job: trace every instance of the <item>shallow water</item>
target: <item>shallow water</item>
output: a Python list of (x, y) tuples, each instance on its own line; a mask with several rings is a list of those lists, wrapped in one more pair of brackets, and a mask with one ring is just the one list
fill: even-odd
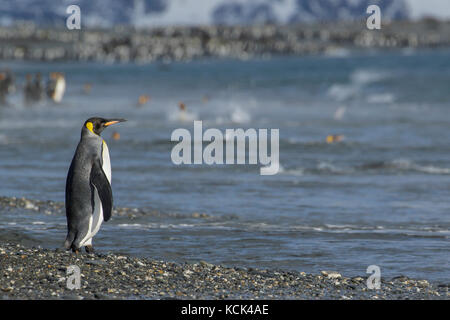
[[(449, 113), (450, 50), (357, 54), (340, 57), (279, 58), (247, 61), (218, 60), (183, 63), (140, 65), (125, 64), (2, 62), (0, 67), (13, 69), (21, 86), (26, 73), (60, 71), (65, 73), (68, 86), (63, 103), (57, 106), (46, 102), (31, 108), (23, 106), (21, 88), (10, 99), (11, 106), (0, 109), (0, 195), (46, 200), (64, 201), (65, 178), (84, 120), (90, 116), (123, 117), (129, 121), (107, 129), (103, 135), (110, 148), (113, 173), (113, 190), (116, 207), (144, 208), (148, 212), (158, 212), (134, 218), (115, 217), (103, 226), (93, 243), (99, 251), (113, 251), (176, 261), (206, 260), (214, 263), (259, 267), (271, 267), (312, 272), (333, 268), (348, 276), (364, 274), (368, 265), (378, 265), (385, 277), (402, 274), (437, 281), (449, 281), (450, 189), (450, 158)], [(258, 165), (174, 166), (169, 155), (174, 145), (169, 139), (174, 128), (186, 128), (193, 131), (193, 119), (203, 120), (203, 128), (280, 128), (280, 173), (274, 176), (260, 176)], [(65, 238), (65, 216), (47, 215), (27, 210), (11, 209), (0, 212), (0, 238), (24, 241), (50, 247), (60, 246)], [(330, 134), (345, 135), (343, 143), (328, 145), (324, 139)], [(138, 108), (138, 96), (150, 94), (150, 102)], [(182, 100), (186, 105), (188, 114), (180, 114), (177, 105)], [(91, 94), (83, 94), (83, 84), (92, 83)], [(115, 130), (122, 138), (116, 141), (110, 137)], [(195, 212), (206, 213), (207, 217), (196, 217)]]

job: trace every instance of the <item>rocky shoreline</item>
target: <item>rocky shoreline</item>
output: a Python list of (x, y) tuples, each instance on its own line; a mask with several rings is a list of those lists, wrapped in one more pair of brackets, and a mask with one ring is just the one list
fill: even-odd
[(398, 21), (384, 24), (381, 30), (367, 30), (365, 21), (341, 23), (325, 23), (282, 26), (269, 25), (259, 26), (218, 26), (174, 27), (143, 29), (119, 26), (109, 30), (93, 29), (72, 30), (39, 28), (29, 23), (19, 24), (13, 27), (0, 27), (0, 60), (73, 61), (123, 62), (186, 61), (202, 58), (228, 58), (247, 59), (255, 57), (267, 57), (275, 55), (342, 54), (346, 50), (375, 48), (379, 49), (394, 48), (429, 48), (450, 46), (450, 22), (442, 22), (430, 19), (417, 22)]
[[(448, 285), (431, 284), (425, 280), (415, 280), (401, 276), (389, 280), (381, 279), (381, 290), (369, 290), (366, 285), (366, 277), (347, 278), (336, 272), (323, 271), (318, 275), (277, 270), (262, 270), (250, 268), (236, 268), (210, 264), (203, 261), (196, 263), (177, 263), (138, 258), (113, 254), (91, 254), (81, 253), (77, 255), (67, 251), (25, 247), (19, 244), (0, 243), (0, 299), (67, 299), (71, 300), (92, 299), (302, 299), (337, 299), (344, 300), (357, 299), (372, 300), (409, 299), (444, 300), (449, 299)], [(67, 272), (70, 265), (80, 267), (80, 288), (71, 290), (66, 287), (71, 274)]]
[[(46, 201), (30, 199), (25, 198), (9, 197), (0, 196), (0, 210), (9, 210), (18, 208), (38, 212), (47, 215), (65, 215), (65, 206), (64, 202), (61, 202), (49, 200)], [(157, 210), (149, 208), (139, 208), (117, 207), (113, 207), (113, 216), (124, 216), (133, 219), (142, 216), (159, 216), (163, 215), (166, 217), (188, 217), (202, 219), (212, 217), (205, 213), (201, 213), (195, 212), (191, 214), (165, 213), (164, 214)]]

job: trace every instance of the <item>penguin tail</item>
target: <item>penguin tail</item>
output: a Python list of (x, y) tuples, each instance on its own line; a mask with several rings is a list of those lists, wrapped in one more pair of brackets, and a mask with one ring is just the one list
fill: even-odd
[(67, 236), (65, 241), (64, 244), (65, 249), (67, 250), (71, 249), (75, 238), (75, 234), (71, 233), (70, 232)]

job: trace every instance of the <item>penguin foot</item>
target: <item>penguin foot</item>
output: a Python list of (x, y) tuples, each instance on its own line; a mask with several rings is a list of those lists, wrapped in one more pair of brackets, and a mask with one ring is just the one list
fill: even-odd
[(85, 251), (89, 254), (94, 253), (94, 249), (92, 245), (88, 245), (86, 246), (85, 247)]

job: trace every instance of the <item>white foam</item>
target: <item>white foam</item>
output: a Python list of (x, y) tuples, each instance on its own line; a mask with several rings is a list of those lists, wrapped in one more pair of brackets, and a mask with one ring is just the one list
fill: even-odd
[(396, 168), (404, 170), (413, 170), (419, 172), (433, 174), (450, 174), (450, 168), (432, 166), (432, 165), (425, 166), (417, 164), (408, 159), (397, 159), (393, 161), (392, 162), (392, 163)]
[(124, 223), (126, 224), (120, 224), (117, 226), (124, 228), (145, 228), (145, 225), (141, 224), (128, 224)]
[(368, 69), (356, 69), (350, 76), (351, 82), (355, 83), (353, 84), (365, 85), (376, 82), (380, 81), (388, 77), (389, 75), (387, 72)]
[(305, 172), (305, 169), (300, 167), (298, 168), (286, 170), (284, 168), (280, 167), (280, 171), (279, 172), (284, 174), (296, 176), (303, 176)]
[(383, 93), (379, 94), (374, 94), (368, 95), (367, 100), (367, 102), (374, 104), (387, 104), (392, 103), (395, 101), (395, 97), (394, 94), (390, 93)]
[(333, 84), (328, 90), (327, 95), (328, 95), (334, 98), (338, 101), (344, 101), (354, 97), (357, 95), (360, 89), (358, 86), (350, 84)]
[(317, 164), (317, 169), (320, 171), (327, 171), (333, 173), (348, 173), (352, 170), (346, 168), (342, 168), (335, 165), (331, 163), (323, 161), (320, 161), (318, 165)]
[(232, 112), (231, 117), (232, 122), (240, 124), (244, 123), (248, 123), (251, 119), (250, 115), (246, 112), (240, 108), (238, 107)]
[(450, 174), (450, 168), (443, 168), (431, 166), (415, 166), (415, 169), (422, 172), (426, 173), (435, 174)]
[[(344, 101), (355, 97), (362, 92), (364, 86), (370, 85), (372, 83), (378, 82), (385, 79), (389, 77), (389, 73), (385, 71), (374, 70), (368, 69), (357, 69), (350, 74), (350, 79), (349, 83), (345, 84), (339, 84), (337, 83), (330, 86), (327, 93), (330, 96), (334, 98), (338, 101)], [(385, 95), (382, 98), (386, 99)]]
[(342, 106), (340, 107), (335, 111), (334, 115), (334, 119), (337, 120), (342, 120), (346, 112), (346, 110), (347, 110), (345, 106)]
[(195, 120), (198, 118), (196, 113), (190, 111), (184, 110), (180, 110), (176, 109), (178, 110), (173, 110), (169, 113), (167, 117), (168, 117), (169, 121), (174, 122), (183, 122), (181, 123), (187, 122), (191, 122)]

